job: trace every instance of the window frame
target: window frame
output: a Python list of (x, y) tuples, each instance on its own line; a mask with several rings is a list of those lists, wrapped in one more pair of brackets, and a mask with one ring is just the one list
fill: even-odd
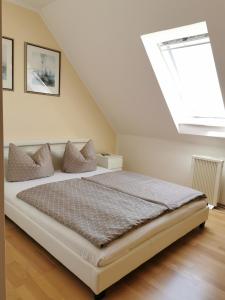
[[(208, 34), (208, 31), (206, 22), (202, 22), (176, 28), (148, 34), (142, 35), (141, 38), (151, 64), (165, 100), (171, 114), (178, 133), (211, 136), (225, 137), (225, 119), (220, 120), (203, 118), (185, 117), (182, 113), (182, 105), (180, 99), (180, 97), (177, 92), (177, 88), (173, 89), (174, 83), (168, 68), (164, 60), (159, 46), (167, 41), (172, 41), (182, 39), (188, 37)], [(217, 72), (218, 83), (220, 88), (219, 76)], [(221, 91), (222, 99), (223, 97), (222, 93)]]

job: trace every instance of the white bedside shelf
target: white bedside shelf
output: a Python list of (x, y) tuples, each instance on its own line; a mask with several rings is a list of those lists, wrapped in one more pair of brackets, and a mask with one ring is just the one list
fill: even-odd
[(120, 155), (111, 154), (109, 155), (103, 155), (99, 153), (98, 155), (97, 153), (97, 164), (102, 167), (109, 169), (116, 169), (121, 170), (123, 165), (123, 157)]

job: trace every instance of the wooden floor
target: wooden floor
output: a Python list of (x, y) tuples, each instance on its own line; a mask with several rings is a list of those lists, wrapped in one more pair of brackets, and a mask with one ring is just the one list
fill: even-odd
[[(178, 241), (130, 274), (108, 290), (105, 299), (112, 300), (145, 300), (217, 300), (225, 300), (225, 212), (212, 210), (209, 219), (204, 230), (197, 229)], [(14, 224), (7, 219), (6, 222), (6, 250), (7, 280), (7, 300), (31, 300), (35, 299), (42, 300), (48, 299), (85, 300), (92, 299), (92, 293), (85, 285), (51, 256)]]

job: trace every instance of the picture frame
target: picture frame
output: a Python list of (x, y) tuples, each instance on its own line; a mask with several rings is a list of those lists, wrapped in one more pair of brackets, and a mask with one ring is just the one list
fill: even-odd
[(61, 53), (60, 51), (38, 45), (25, 42), (25, 92), (30, 93), (46, 95), (53, 96), (60, 96), (60, 91), (61, 69)]
[(3, 90), (14, 91), (14, 39), (4, 36), (2, 38), (2, 84)]

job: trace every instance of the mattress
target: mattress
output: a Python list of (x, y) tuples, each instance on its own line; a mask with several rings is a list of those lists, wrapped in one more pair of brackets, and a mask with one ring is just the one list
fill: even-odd
[[(5, 182), (5, 207), (6, 215), (10, 216), (11, 209), (29, 218), (31, 222), (36, 224), (63, 244), (72, 251), (94, 266), (99, 267), (104, 267), (112, 263), (145, 241), (158, 233), (175, 224), (180, 222), (185, 218), (192, 215), (206, 206), (206, 202), (204, 199), (195, 201), (184, 206), (172, 212), (166, 214), (130, 232), (113, 242), (105, 248), (101, 249), (97, 248), (87, 240), (75, 232), (68, 228), (26, 203), (16, 197), (17, 193), (25, 189), (38, 185), (46, 183), (95, 175), (110, 171), (103, 168), (98, 168), (96, 171), (78, 174), (69, 174), (58, 171), (51, 177), (23, 182)], [(25, 231), (29, 234), (29, 227)]]

